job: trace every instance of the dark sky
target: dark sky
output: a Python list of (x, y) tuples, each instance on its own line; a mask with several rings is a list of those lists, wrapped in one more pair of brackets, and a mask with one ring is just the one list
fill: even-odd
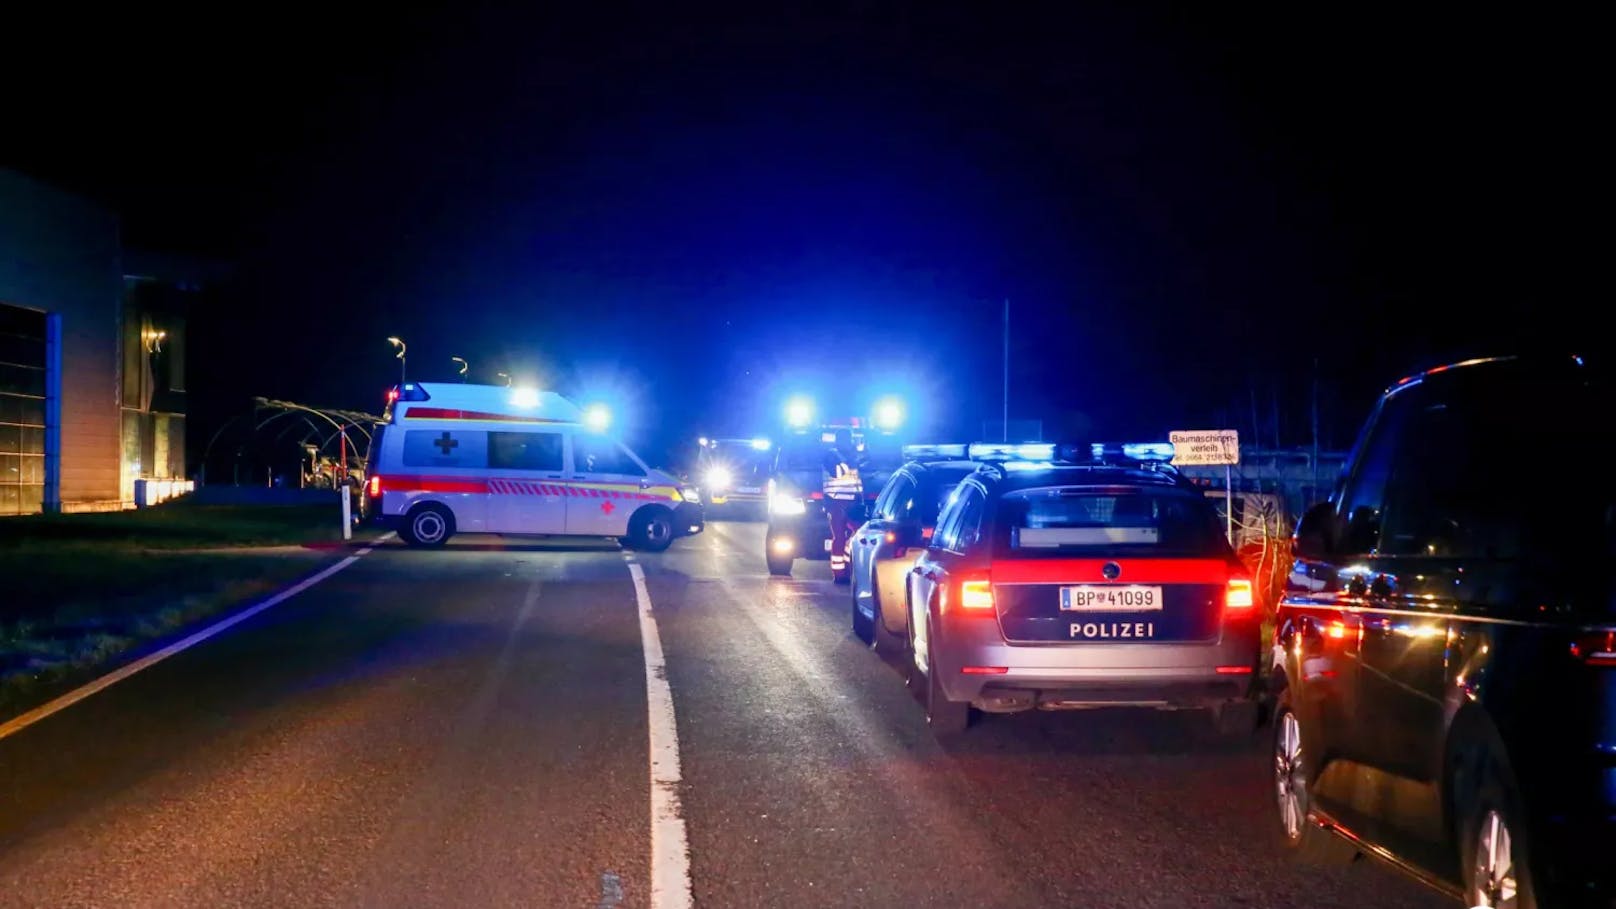
[(910, 394), (918, 416), (961, 432), (999, 410), (1001, 300), (1013, 303), (1012, 415), (1127, 438), (1224, 423), (1249, 430), (1253, 397), (1287, 442), (1303, 442), (1316, 360), (1326, 440), (1344, 444), (1377, 390), (1408, 369), (1470, 354), (1593, 342), (1589, 313), (1608, 305), (1608, 280), (1592, 277), (1599, 123), (1591, 24), (1546, 15), (1303, 5), (915, 7), (839, 2), (779, 15), (642, 8), (354, 13), (268, 8), (249, 19), (132, 13), (20, 24), (1, 68), (0, 161), (96, 198), (121, 212), (128, 245), (228, 260), (236, 278), (193, 328), (193, 412), (200, 425), (260, 394), (372, 409), (397, 372), (385, 336), (409, 341), (411, 378), (448, 378), (453, 354), (471, 359), (476, 379), (503, 369), (584, 395), (617, 396), (638, 438), (769, 430), (789, 390), (812, 390), (828, 410), (860, 408), (877, 391)]

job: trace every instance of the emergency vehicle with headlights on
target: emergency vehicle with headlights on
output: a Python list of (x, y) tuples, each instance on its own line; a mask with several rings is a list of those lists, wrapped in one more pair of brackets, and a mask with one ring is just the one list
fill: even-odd
[[(826, 510), (823, 471), (826, 454), (833, 449), (837, 431), (848, 431), (857, 450), (863, 493), (862, 500), (848, 511), (853, 528), (864, 523), (871, 505), (893, 472), (903, 465), (902, 445), (895, 435), (870, 428), (866, 421), (855, 418), (844, 422), (824, 424), (786, 436), (776, 447), (774, 467), (767, 485), (768, 526), (765, 538), (765, 560), (771, 575), (790, 576), (796, 559), (831, 560), (833, 543)], [(839, 582), (850, 578), (850, 568), (832, 576)]]
[(666, 472), (651, 468), (625, 445), (595, 428), (583, 409), (558, 393), (530, 389), (450, 383), (407, 383), (389, 392), (387, 411), (371, 443), (366, 472), (368, 511), (414, 547), (440, 547), (455, 533), (613, 537), (641, 550), (661, 551), (678, 537), (703, 532), (704, 515), (699, 493)]
[(774, 446), (769, 438), (713, 438), (703, 437), (698, 440), (696, 467), (692, 478), (702, 494), (706, 507), (714, 512), (721, 508), (761, 510), (767, 501), (766, 489), (773, 460)]

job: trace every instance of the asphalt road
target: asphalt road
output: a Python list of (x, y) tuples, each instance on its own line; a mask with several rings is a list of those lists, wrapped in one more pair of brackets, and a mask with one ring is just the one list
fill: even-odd
[[(635, 596), (624, 554), (609, 545), (462, 537), (438, 553), (385, 546), (313, 589), (0, 742), (0, 906), (648, 906), (651, 869), (646, 675)], [(847, 590), (830, 584), (824, 563), (798, 563), (796, 580), (769, 579), (762, 570), (760, 526), (717, 523), (662, 555), (639, 555), (667, 661), (683, 766), (682, 804), (697, 906), (1439, 907), (1450, 904), (1374, 863), (1324, 871), (1288, 866), (1272, 844), (1263, 742), (1219, 747), (1193, 718), (1149, 713), (1030, 714), (989, 718), (947, 749), (935, 742), (898, 672), (849, 635)]]

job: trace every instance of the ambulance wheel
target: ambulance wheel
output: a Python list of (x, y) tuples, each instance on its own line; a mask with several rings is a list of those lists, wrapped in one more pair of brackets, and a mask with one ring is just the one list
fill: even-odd
[(630, 521), (628, 538), (630, 546), (637, 550), (652, 552), (660, 552), (665, 550), (671, 545), (674, 535), (672, 514), (667, 509), (658, 507), (647, 507), (636, 513)]
[(454, 532), (453, 516), (449, 510), (440, 504), (429, 503), (416, 506), (407, 515), (399, 531), (400, 537), (411, 546), (425, 548), (434, 548), (442, 546)]

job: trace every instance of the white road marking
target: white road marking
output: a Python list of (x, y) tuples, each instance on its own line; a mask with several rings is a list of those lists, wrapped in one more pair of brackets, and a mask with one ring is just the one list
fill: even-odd
[(688, 843), (678, 790), (681, 783), (680, 757), (673, 701), (666, 675), (666, 664), (642, 566), (631, 562), (628, 566), (635, 587), (646, 670), (648, 706), (651, 818), (651, 881), (650, 904), (653, 909), (684, 909), (692, 905), (692, 888), (689, 867)]
[(4, 739), (168, 658), (215, 636), (224, 631), (289, 599), (338, 573), (373, 551), (374, 546), (369, 546), (289, 588), (144, 657), (68, 692), (42, 705), (0, 724), (0, 739)]

